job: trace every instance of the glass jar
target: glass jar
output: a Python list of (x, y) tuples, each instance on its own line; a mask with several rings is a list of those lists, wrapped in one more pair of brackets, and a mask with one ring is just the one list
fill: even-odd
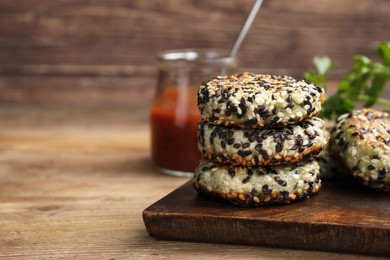
[(167, 51), (159, 54), (158, 59), (159, 75), (157, 89), (150, 113), (151, 127), (152, 159), (156, 166), (160, 168), (162, 172), (170, 175), (191, 177), (199, 159), (201, 157), (197, 147), (197, 126), (201, 117), (197, 107), (197, 90), (202, 81), (210, 79), (218, 75), (233, 73), (237, 66), (237, 62), (235, 58), (226, 56), (226, 52), (215, 50), (186, 49)]

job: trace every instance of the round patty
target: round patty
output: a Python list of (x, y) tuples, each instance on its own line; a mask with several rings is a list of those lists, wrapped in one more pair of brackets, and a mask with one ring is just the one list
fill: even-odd
[(257, 206), (271, 204), (286, 204), (292, 201), (305, 199), (319, 190), (321, 186), (321, 181), (319, 177), (319, 167), (316, 161), (308, 161), (284, 166), (262, 167), (246, 167), (221, 165), (214, 162), (202, 159), (195, 170), (193, 181), (194, 188), (202, 195), (228, 202), (241, 206)]
[(278, 165), (288, 163), (294, 163), (316, 155), (321, 152), (328, 140), (328, 135), (323, 121), (316, 117), (304, 120), (293, 126), (287, 126), (283, 128), (273, 129), (256, 129), (220, 126), (211, 124), (203, 120), (198, 123), (198, 147), (204, 158), (220, 163), (226, 163), (243, 166), (250, 165)]
[(276, 128), (294, 124), (307, 118), (313, 117), (319, 113), (321, 109), (321, 104), (324, 100), (324, 94), (321, 88), (315, 85), (302, 80), (297, 80), (291, 77), (285, 76), (277, 76), (247, 73), (243, 73), (225, 76), (219, 76), (203, 83), (200, 87), (198, 93), (198, 106), (203, 119), (214, 124), (223, 125), (234, 125), (246, 128), (256, 128), (261, 127)]
[(379, 112), (371, 109), (355, 110), (350, 113), (340, 116), (335, 127), (331, 133), (331, 143), (333, 151), (342, 159), (353, 175), (356, 178), (366, 186), (386, 192), (390, 192), (390, 115), (387, 113)]

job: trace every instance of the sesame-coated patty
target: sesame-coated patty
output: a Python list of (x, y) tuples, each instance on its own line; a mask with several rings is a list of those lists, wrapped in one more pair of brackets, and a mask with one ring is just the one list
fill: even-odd
[(334, 152), (338, 154), (345, 164), (356, 178), (366, 186), (386, 192), (390, 192), (390, 114), (369, 109), (362, 109), (340, 116), (336, 124), (331, 133), (331, 147)]
[(198, 91), (198, 106), (203, 119), (214, 124), (223, 125), (234, 125), (246, 128), (254, 128), (263, 127), (276, 128), (294, 124), (307, 118), (313, 117), (319, 113), (321, 109), (321, 104), (324, 100), (324, 94), (321, 88), (315, 85), (302, 80), (297, 80), (291, 77), (285, 76), (277, 76), (247, 73), (243, 73), (225, 76), (219, 76), (202, 83)]
[(294, 163), (306, 158), (314, 156), (321, 152), (328, 140), (328, 135), (323, 121), (317, 117), (313, 117), (304, 121), (298, 122), (297, 125), (274, 129), (257, 129), (220, 126), (211, 124), (203, 120), (199, 122), (198, 129), (198, 146), (200, 151), (204, 158), (215, 161), (219, 163), (227, 163), (235, 165), (278, 165), (288, 163)]
[(321, 181), (319, 177), (319, 167), (317, 162), (313, 160), (283, 166), (263, 167), (247, 167), (223, 165), (210, 161), (202, 159), (195, 170), (193, 181), (194, 188), (202, 195), (228, 202), (241, 206), (258, 206), (270, 204), (284, 204), (292, 201), (305, 199), (319, 190), (321, 186)]

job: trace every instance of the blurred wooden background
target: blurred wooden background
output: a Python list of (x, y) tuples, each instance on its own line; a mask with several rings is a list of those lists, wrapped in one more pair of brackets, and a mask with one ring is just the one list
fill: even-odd
[[(129, 103), (139, 99), (150, 101), (156, 84), (156, 68), (155, 57), (158, 52), (169, 49), (203, 47), (230, 48), (252, 4), (249, 0), (222, 0), (206, 1), (184, 0), (33, 0), (0, 0), (0, 103), (29, 102), (119, 102)], [(258, 72), (284, 73), (299, 77), (310, 65), (313, 55), (330, 55), (337, 63), (336, 76), (350, 66), (353, 55), (359, 53), (374, 58), (376, 45), (381, 42), (390, 40), (390, 1), (386, 0), (266, 0), (251, 30), (240, 51), (240, 69)]]

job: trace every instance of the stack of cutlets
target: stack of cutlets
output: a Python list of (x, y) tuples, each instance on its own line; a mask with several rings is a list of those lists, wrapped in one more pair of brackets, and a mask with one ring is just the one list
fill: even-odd
[(247, 73), (225, 76), (219, 76), (203, 83), (198, 92), (198, 104), (202, 117), (198, 127), (198, 147), (203, 157), (196, 168), (193, 181), (194, 187), (200, 194), (242, 206), (257, 206), (271, 204), (288, 203), (292, 201), (305, 199), (319, 190), (321, 186), (319, 175), (319, 164), (312, 158), (321, 152), (328, 140), (328, 135), (323, 121), (315, 116), (320, 112), (324, 97), (322, 89), (305, 81), (299, 81), (287, 76), (277, 76)]

